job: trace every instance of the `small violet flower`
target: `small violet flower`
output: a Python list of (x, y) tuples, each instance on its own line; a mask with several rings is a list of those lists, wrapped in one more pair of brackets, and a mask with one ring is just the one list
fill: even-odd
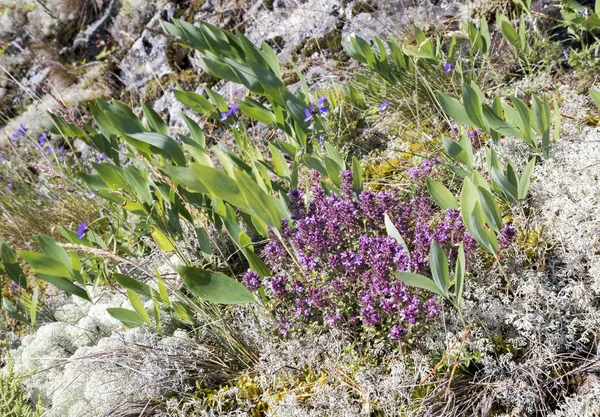
[(453, 69), (453, 65), (452, 63), (448, 63), (444, 65), (443, 68), (446, 73), (448, 73)]
[(83, 238), (86, 232), (87, 228), (87, 221), (83, 221), (78, 227), (76, 231), (79, 240), (81, 240)]
[(47, 140), (47, 134), (45, 133), (43, 133), (38, 139), (39, 146), (42, 147), (44, 146)]
[(239, 108), (239, 106), (237, 103), (233, 103), (227, 111), (228, 112), (222, 112), (221, 115), (221, 121), (224, 121), (230, 117), (231, 117), (235, 116)]
[(391, 101), (386, 101), (380, 104), (379, 105), (379, 110), (382, 111), (383, 111), (389, 106), (390, 102)]

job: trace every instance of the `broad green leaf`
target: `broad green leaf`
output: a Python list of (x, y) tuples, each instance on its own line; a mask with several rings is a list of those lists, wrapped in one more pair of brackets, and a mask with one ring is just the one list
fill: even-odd
[(340, 170), (344, 170), (346, 168), (346, 164), (344, 159), (334, 146), (329, 143), (330, 142), (325, 142), (324, 145), (328, 155), (339, 167)]
[[(139, 133), (135, 133), (127, 134), (126, 139), (142, 152), (149, 153), (159, 153), (166, 157), (172, 159), (177, 165), (185, 165), (186, 162), (184, 154), (178, 143), (168, 136), (154, 132), (143, 132)], [(133, 138), (135, 141), (128, 140), (127, 137)]]
[(27, 290), (27, 281), (26, 277), (21, 268), (19, 262), (10, 246), (3, 241), (2, 240), (1, 247), (1, 263), (4, 267), (6, 273), (9, 277), (12, 280), (22, 288)]
[(536, 159), (534, 155), (529, 162), (522, 173), (519, 181), (518, 192), (518, 200), (524, 200), (526, 197), (529, 189), (531, 176), (534, 170)]
[(386, 229), (387, 235), (395, 239), (404, 249), (407, 255), (409, 263), (411, 258), (410, 252), (407, 245), (405, 241), (395, 226), (387, 213), (385, 213), (384, 217), (384, 221)]
[(442, 92), (438, 92), (438, 98), (442, 107), (448, 116), (460, 123), (467, 126), (476, 127), (475, 123), (469, 118), (465, 109), (461, 103), (457, 100)]
[(408, 272), (394, 272), (395, 276), (407, 285), (414, 287), (421, 288), (429, 291), (443, 297), (446, 297), (445, 293), (441, 291), (433, 280), (422, 275)]
[(266, 108), (261, 104), (249, 98), (244, 99), (246, 100), (237, 100), (240, 110), (247, 116), (252, 119), (257, 121), (268, 125), (275, 126), (276, 122), (274, 113)]
[(245, 286), (234, 279), (224, 275), (212, 271), (191, 267), (181, 266), (176, 269), (187, 288), (195, 295), (201, 299), (219, 304), (245, 304), (254, 302), (254, 296)]
[(162, 134), (168, 136), (170, 133), (168, 125), (165, 123), (158, 113), (144, 103), (141, 103), (142, 110), (147, 121), (149, 128), (154, 131)]
[(136, 328), (141, 326), (144, 324), (144, 320), (136, 311), (123, 308), (107, 308), (106, 311), (114, 318), (121, 322), (125, 327), (130, 328)]
[(281, 151), (273, 144), (269, 142), (269, 146), (271, 153), (275, 172), (282, 178), (290, 178), (290, 172), (289, 168), (288, 163), (285, 158)]
[(239, 185), (242, 193), (246, 201), (246, 206), (250, 208), (260, 219), (272, 228), (277, 229), (281, 228), (281, 217), (276, 205), (273, 203), (273, 199), (270, 195), (266, 194), (248, 174), (235, 168), (234, 171), (234, 176), (236, 181)]
[(153, 290), (149, 285), (138, 280), (119, 273), (114, 272), (113, 276), (118, 283), (126, 289), (133, 290), (138, 294), (142, 295), (153, 298)]
[(38, 238), (39, 243), (42, 250), (45, 254), (54, 259), (59, 261), (71, 271), (73, 270), (70, 254), (63, 248), (58, 245), (55, 240), (47, 236), (39, 235)]
[(190, 132), (190, 136), (200, 147), (205, 148), (206, 145), (204, 133), (197, 123), (183, 113), (181, 115), (187, 125)]
[(154, 240), (163, 252), (171, 252), (176, 251), (172, 241), (165, 234), (158, 226), (154, 225), (152, 227), (151, 235)]
[(24, 260), (38, 273), (54, 276), (65, 277), (70, 277), (70, 269), (60, 261), (56, 259), (41, 253), (30, 251), (19, 251), (18, 255)]
[(592, 99), (596, 106), (600, 109), (600, 91), (594, 88), (590, 88), (589, 92)]
[(456, 161), (460, 162), (467, 166), (468, 168), (472, 168), (471, 160), (465, 151), (460, 144), (447, 137), (443, 137), (442, 142), (444, 148), (446, 152), (450, 157)]
[(514, 47), (521, 50), (521, 41), (520, 36), (508, 20), (505, 15), (500, 15), (499, 19), (500, 23), (499, 25), (501, 33), (506, 40)]
[(518, 202), (518, 192), (514, 185), (510, 183), (508, 179), (504, 176), (502, 172), (495, 168), (492, 168), (491, 176), (494, 182), (507, 197), (514, 202)]
[(57, 133), (65, 137), (72, 137), (87, 140), (88, 136), (84, 130), (74, 125), (68, 123), (60, 117), (55, 115), (48, 111), (46, 113), (50, 119), (52, 123), (52, 133)]
[(87, 292), (84, 288), (78, 286), (72, 281), (66, 278), (60, 276), (56, 276), (39, 273), (35, 275), (36, 278), (49, 283), (71, 295), (74, 295), (89, 301), (91, 300)]
[(440, 182), (427, 178), (427, 188), (431, 196), (442, 209), (453, 208), (458, 208), (459, 204), (457, 200), (451, 192)]
[(475, 125), (484, 131), (488, 131), (487, 126), (483, 117), (481, 106), (480, 98), (476, 91), (469, 85), (465, 83), (463, 87), (463, 97), (464, 107), (468, 117)]
[(479, 201), (486, 220), (489, 225), (493, 228), (496, 233), (500, 233), (500, 231), (504, 226), (500, 212), (499, 208), (495, 199), (491, 192), (483, 187), (479, 186), (478, 188), (479, 196)]
[(353, 188), (354, 192), (358, 195), (363, 191), (363, 180), (362, 169), (359, 161), (357, 157), (353, 155), (352, 160), (353, 183)]
[(470, 216), (470, 222), (471, 227), (469, 231), (482, 248), (492, 255), (496, 255), (498, 247), (496, 236), (492, 231), (485, 229), (485, 219), (481, 208), (479, 202), (476, 202), (473, 210)]
[(150, 318), (144, 306), (142, 301), (136, 292), (129, 289), (127, 289), (127, 294), (130, 302), (133, 308), (144, 321), (146, 324), (150, 324), (151, 322)]
[(340, 187), (342, 182), (340, 174), (342, 168), (332, 159), (326, 156), (324, 159), (325, 164), (327, 173), (327, 175), (334, 184), (338, 187)]
[(430, 267), (434, 282), (447, 299), (448, 295), (448, 289), (450, 285), (449, 278), (449, 272), (447, 258), (438, 242), (432, 239), (430, 250)]

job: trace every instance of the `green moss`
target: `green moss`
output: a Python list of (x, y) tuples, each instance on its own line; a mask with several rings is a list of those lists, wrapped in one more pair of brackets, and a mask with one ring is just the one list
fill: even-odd
[(342, 51), (342, 35), (341, 30), (335, 29), (319, 38), (313, 38), (309, 39), (302, 45), (298, 48), (296, 52), (303, 57), (310, 57), (315, 53), (320, 52), (325, 49), (330, 51), (333, 55)]
[(354, 4), (354, 5), (352, 9), (352, 16), (355, 16), (361, 13), (372, 13), (376, 11), (376, 6), (369, 1), (359, 1)]

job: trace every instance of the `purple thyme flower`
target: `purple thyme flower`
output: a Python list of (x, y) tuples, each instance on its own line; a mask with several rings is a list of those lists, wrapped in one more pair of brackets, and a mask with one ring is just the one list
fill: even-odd
[(390, 101), (386, 101), (384, 102), (379, 104), (379, 111), (383, 111), (390, 105)]
[(83, 238), (86, 232), (87, 228), (87, 221), (83, 221), (78, 227), (76, 231), (79, 240), (81, 240)]
[(255, 291), (260, 287), (261, 283), (259, 274), (249, 269), (246, 273), (243, 278), (243, 282), (246, 287), (251, 291)]
[(510, 224), (506, 224), (500, 232), (500, 235), (498, 241), (500, 249), (506, 249), (513, 242), (516, 237), (517, 233), (516, 229)]
[(449, 73), (453, 68), (453, 64), (451, 63), (446, 63), (443, 67), (444, 71), (447, 73)]

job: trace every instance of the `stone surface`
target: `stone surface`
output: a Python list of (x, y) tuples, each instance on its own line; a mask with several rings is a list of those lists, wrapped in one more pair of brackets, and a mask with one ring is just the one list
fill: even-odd
[[(167, 51), (168, 39), (165, 37), (145, 29), (141, 35), (134, 43), (131, 48), (118, 66), (121, 71), (121, 77), (125, 86), (125, 90), (136, 89), (142, 91), (145, 85), (150, 81), (172, 73), (172, 71), (167, 61)], [(175, 14), (176, 6), (174, 3), (169, 3), (156, 14), (150, 21), (147, 26), (153, 29), (160, 30), (160, 20), (171, 20)]]

